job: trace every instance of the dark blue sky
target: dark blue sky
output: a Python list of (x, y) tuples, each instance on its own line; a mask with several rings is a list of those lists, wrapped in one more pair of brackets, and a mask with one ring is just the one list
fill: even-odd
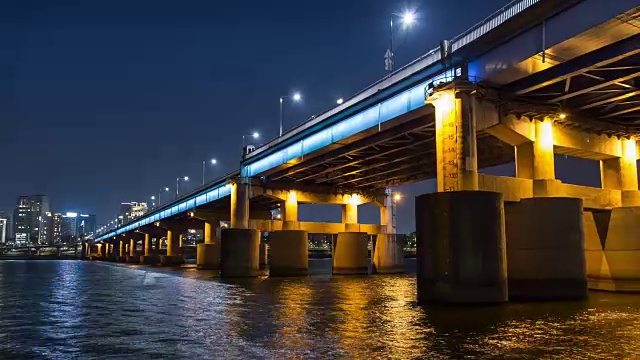
[[(379, 0), (271, 1), (73, 1), (63, 0), (51, 1), (0, 1), (0, 144), (1, 164), (0, 209), (13, 209), (18, 194), (48, 193), (54, 211), (78, 210), (97, 214), (99, 224), (116, 214), (122, 201), (143, 201), (165, 185), (175, 191), (176, 176), (190, 175), (193, 186), (201, 182), (201, 160), (216, 157), (220, 163), (212, 177), (238, 168), (242, 134), (260, 130), (264, 140), (278, 134), (278, 97), (296, 90), (304, 95), (304, 102), (286, 108), (286, 129), (332, 106), (337, 98), (350, 96), (385, 75), (383, 58), (388, 42), (388, 24), (390, 13), (416, 8), (420, 17), (416, 26), (396, 39), (396, 63), (399, 67), (438, 45), (439, 40), (457, 35), (509, 1), (505, 0), (459, 0), (401, 1)], [(413, 230), (413, 215), (408, 203), (401, 206), (400, 231)], [(409, 192), (421, 192), (415, 185)]]

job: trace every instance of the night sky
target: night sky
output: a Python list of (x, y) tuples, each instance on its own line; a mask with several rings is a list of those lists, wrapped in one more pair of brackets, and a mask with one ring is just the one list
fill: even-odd
[[(509, 1), (505, 0), (438, 0), (411, 2), (380, 0), (269, 1), (85, 1), (56, 1), (4, 0), (0, 4), (0, 209), (13, 210), (17, 195), (41, 193), (49, 195), (53, 211), (73, 210), (98, 214), (98, 223), (105, 223), (116, 214), (122, 201), (145, 201), (165, 185), (174, 193), (176, 176), (191, 176), (185, 191), (201, 183), (201, 161), (215, 157), (220, 163), (209, 171), (208, 179), (238, 169), (242, 136), (258, 130), (264, 142), (278, 134), (279, 96), (301, 91), (303, 102), (286, 106), (285, 130), (333, 106), (338, 97), (347, 98), (385, 75), (383, 56), (388, 44), (389, 14), (415, 8), (419, 15), (418, 24), (395, 38), (396, 69), (438, 45), (439, 41), (459, 34)], [(413, 195), (434, 187), (430, 183), (402, 188), (407, 193), (400, 206), (398, 224), (400, 232), (413, 231)], [(376, 222), (377, 210), (368, 208), (362, 210), (362, 222)], [(310, 218), (309, 208), (301, 208), (301, 221)], [(327, 210), (328, 217), (339, 220), (339, 210)], [(591, 170), (587, 183), (599, 177)], [(501, 172), (511, 173), (513, 166), (504, 167)]]

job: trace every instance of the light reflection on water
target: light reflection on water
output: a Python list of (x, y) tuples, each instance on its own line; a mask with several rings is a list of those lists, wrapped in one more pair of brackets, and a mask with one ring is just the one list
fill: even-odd
[(592, 293), (586, 302), (518, 303), (492, 307), (440, 307), (422, 308), (415, 304), (415, 275), (330, 277), (331, 261), (312, 261), (312, 271), (320, 274), (304, 278), (225, 280), (215, 279), (210, 271), (152, 269), (145, 267), (73, 261), (0, 261), (0, 357), (7, 358), (161, 358), (459, 358), (464, 356), (490, 358), (533, 358), (546, 357), (610, 359), (640, 358), (640, 295)]

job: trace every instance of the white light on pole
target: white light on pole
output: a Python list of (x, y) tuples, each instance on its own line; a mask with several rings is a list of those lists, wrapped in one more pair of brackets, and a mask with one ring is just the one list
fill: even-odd
[(393, 58), (394, 54), (393, 45), (393, 37), (394, 33), (393, 22), (393, 16), (397, 16), (400, 17), (403, 29), (407, 29), (416, 22), (417, 16), (415, 12), (406, 10), (403, 14), (392, 13), (392, 17), (390, 23), (390, 29), (389, 48), (386, 52), (384, 57), (385, 59), (385, 69), (390, 72), (394, 71), (393, 70), (394, 64)]
[(302, 97), (300, 93), (296, 92), (292, 95), (288, 95), (282, 96), (280, 98), (280, 123), (279, 136), (282, 136), (283, 130), (283, 118), (284, 104), (284, 100), (290, 98), (294, 100), (296, 102), (300, 101)]
[[(202, 164), (202, 185), (206, 184), (205, 183), (206, 164), (206, 161), (203, 161)], [(217, 160), (215, 159), (211, 159), (210, 162), (213, 165), (217, 164)]]
[(176, 198), (178, 198), (179, 194), (179, 184), (180, 180), (187, 181), (189, 180), (189, 177), (187, 176), (183, 176), (185, 177), (178, 177), (176, 180)]
[(342, 98), (340, 98), (336, 101), (338, 105), (342, 104), (344, 101)]
[(261, 135), (257, 132), (253, 132), (252, 134), (248, 135), (244, 135), (242, 136), (243, 146), (242, 146), (244, 150), (245, 144), (245, 138), (247, 137), (251, 137), (255, 139), (258, 139), (260, 136)]

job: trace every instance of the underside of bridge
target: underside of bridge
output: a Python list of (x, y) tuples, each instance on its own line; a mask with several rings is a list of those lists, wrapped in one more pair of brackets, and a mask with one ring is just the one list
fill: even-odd
[[(431, 105), (386, 123), (380, 130), (372, 129), (368, 132), (345, 140), (340, 147), (269, 175), (266, 182), (278, 182), (319, 185), (334, 189), (339, 192), (359, 191), (364, 192), (377, 192), (385, 188), (436, 178), (436, 154), (434, 109)], [(514, 155), (512, 147), (489, 134), (481, 133), (478, 137), (478, 163), (480, 168), (495, 166), (513, 161)]]
[(500, 96), (506, 103), (505, 110), (533, 118), (545, 116), (550, 112), (572, 115), (556, 121), (565, 126), (612, 136), (630, 136), (637, 135), (640, 128), (640, 37), (638, 31), (640, 24), (640, 11), (636, 9), (589, 31), (557, 45), (523, 62), (519, 66), (542, 70), (508, 84), (499, 88)]

